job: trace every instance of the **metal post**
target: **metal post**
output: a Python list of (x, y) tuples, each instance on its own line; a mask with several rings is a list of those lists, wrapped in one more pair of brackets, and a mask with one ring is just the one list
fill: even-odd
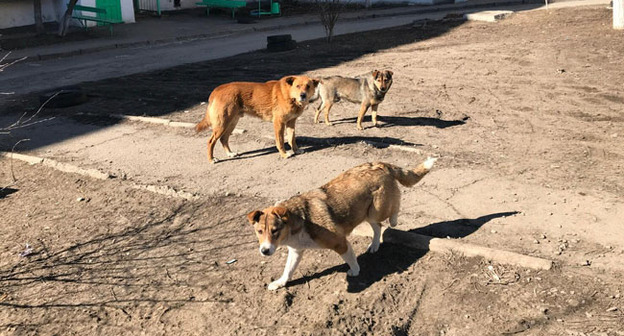
[(616, 29), (624, 29), (624, 0), (613, 0), (613, 28)]

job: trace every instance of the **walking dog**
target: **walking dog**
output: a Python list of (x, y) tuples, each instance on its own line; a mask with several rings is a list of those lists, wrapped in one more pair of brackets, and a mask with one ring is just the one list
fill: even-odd
[(346, 171), (321, 187), (291, 198), (266, 209), (252, 211), (247, 216), (259, 240), (261, 254), (267, 257), (275, 253), (277, 246), (287, 246), (289, 251), (283, 275), (277, 280), (268, 285), (269, 291), (285, 286), (293, 274), (302, 257), (304, 249), (321, 248), (331, 249), (338, 253), (349, 266), (348, 276), (358, 276), (360, 269), (354, 251), (346, 238), (354, 228), (364, 221), (369, 223), (374, 233), (372, 241), (367, 252), (374, 253), (379, 249), (381, 234), (381, 222), (388, 219), (391, 227), (396, 227), (400, 204), (400, 192), (397, 182), (405, 186), (412, 186), (421, 180), (431, 169), (436, 159), (430, 158), (412, 170), (403, 169), (391, 164), (380, 162), (363, 164)]
[[(212, 126), (212, 134), (208, 141), (208, 161), (214, 163), (218, 161), (212, 154), (217, 140), (220, 141), (228, 157), (236, 157), (239, 153), (231, 152), (229, 145), (229, 138), (241, 117), (248, 114), (273, 122), (277, 149), (282, 157), (287, 158), (293, 155), (302, 153), (295, 141), (295, 124), (297, 119), (302, 113), (309, 102), (309, 98), (313, 96), (319, 81), (305, 76), (287, 76), (279, 80), (262, 83), (246, 82), (234, 82), (222, 85), (213, 90), (210, 96), (206, 113), (204, 117), (195, 127), (197, 133)], [(284, 133), (285, 129), (292, 152), (286, 152), (284, 146)]]
[(363, 130), (362, 124), (362, 120), (369, 107), (371, 108), (373, 125), (377, 126), (377, 113), (378, 105), (384, 100), (385, 96), (392, 84), (392, 80), (393, 72), (388, 70), (381, 71), (375, 70), (365, 76), (360, 78), (348, 78), (337, 76), (322, 78), (321, 83), (318, 88), (318, 95), (321, 98), (322, 102), (316, 112), (314, 121), (318, 124), (320, 115), (324, 110), (325, 116), (325, 124), (331, 125), (329, 118), (329, 112), (334, 103), (344, 99), (351, 102), (361, 104), (357, 119), (357, 129)]

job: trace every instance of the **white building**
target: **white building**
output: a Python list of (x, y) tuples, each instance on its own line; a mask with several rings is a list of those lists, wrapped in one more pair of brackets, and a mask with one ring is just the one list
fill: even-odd
[[(6, 0), (0, 2), (0, 29), (26, 26), (35, 24), (33, 5), (33, 0)], [(64, 14), (69, 0), (41, 0), (42, 10), (42, 18), (44, 23), (53, 22), (58, 22)], [(119, 3), (121, 18), (125, 23), (131, 23), (135, 22), (134, 9), (132, 0), (113, 0)], [(103, 3), (111, 3), (111, 0), (79, 0), (78, 4), (85, 6), (98, 6)]]

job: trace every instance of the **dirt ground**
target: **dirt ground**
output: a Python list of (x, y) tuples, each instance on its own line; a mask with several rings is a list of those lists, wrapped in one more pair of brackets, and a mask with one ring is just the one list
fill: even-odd
[[(90, 94), (90, 102), (72, 108), (44, 110), (42, 117), (56, 117), (0, 139), (3, 150), (28, 137), (16, 150), (110, 173), (111, 179), (99, 180), (33, 165), (1, 159), (0, 186), (12, 184), (0, 197), (0, 335), (148, 334), (163, 335), (624, 335), (623, 241), (624, 149), (621, 145), (623, 119), (624, 33), (611, 30), (611, 12), (603, 7), (522, 12), (495, 24), (450, 20), (338, 37), (331, 47), (320, 41), (302, 43), (296, 51), (273, 54), (262, 52), (81, 85)], [(417, 186), (404, 190), (399, 229), (552, 259), (557, 267), (549, 271), (537, 271), (456, 255), (420, 251), (385, 243), (376, 255), (364, 254), (370, 239), (351, 236), (363, 272), (356, 278), (347, 278), (341, 258), (327, 251), (308, 251), (289, 286), (272, 293), (265, 286), (280, 275), (286, 258), (283, 250), (271, 258), (261, 257), (245, 213), (320, 185), (357, 163), (380, 160), (410, 167), (430, 155), (440, 157), (434, 170)], [(297, 123), (298, 142), (306, 153), (284, 161), (275, 151), (270, 124), (244, 117), (237, 127), (246, 131), (231, 138), (232, 147), (243, 155), (211, 166), (205, 161), (206, 134), (195, 135), (193, 130), (110, 119), (107, 114), (148, 115), (186, 122), (200, 121), (210, 90), (222, 83), (239, 80), (263, 81), (291, 74), (358, 76), (373, 69), (393, 69), (396, 80), (380, 110), (381, 127), (372, 128), (367, 117), (364, 132), (355, 130), (356, 105), (341, 102), (331, 111), (335, 126), (313, 125), (313, 107)], [(2, 125), (14, 119), (18, 111), (34, 111), (38, 96), (9, 97), (2, 102)], [(133, 184), (165, 186), (198, 196), (191, 201), (132, 188)], [(20, 256), (28, 242), (33, 249), (28, 256)], [(390, 144), (408, 146), (412, 151), (400, 150)], [(226, 159), (220, 147), (215, 156)]]

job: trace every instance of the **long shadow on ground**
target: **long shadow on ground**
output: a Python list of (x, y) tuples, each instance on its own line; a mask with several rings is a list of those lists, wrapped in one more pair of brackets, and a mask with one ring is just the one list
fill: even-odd
[[(377, 253), (372, 254), (368, 253), (361, 254), (358, 258), (358, 262), (361, 268), (360, 275), (356, 277), (347, 277), (348, 285), (348, 292), (355, 293), (360, 292), (392, 273), (402, 273), (427, 253), (427, 251), (407, 248), (401, 245), (383, 243)], [(429, 235), (435, 237), (442, 237), (463, 238), (473, 233), (492, 219), (510, 216), (519, 213), (514, 211), (512, 212), (504, 212), (491, 214), (472, 219), (463, 218), (450, 221), (445, 221), (431, 224), (425, 227), (412, 230), (408, 232)], [(289, 282), (289, 286), (302, 284), (312, 279), (316, 279), (337, 272), (346, 272), (348, 268), (345, 263), (302, 278)]]
[[(317, 151), (336, 146), (350, 144), (363, 143), (379, 149), (387, 148), (392, 145), (398, 145), (412, 147), (423, 146), (420, 144), (416, 144), (391, 137), (350, 136), (321, 138), (313, 137), (303, 137), (297, 137), (297, 144), (307, 153)], [(273, 144), (271, 146), (259, 149), (243, 152), (238, 157), (222, 159), (221, 161), (225, 161), (246, 159), (277, 153), (277, 149)], [(285, 147), (288, 151), (291, 147), (285, 142)]]
[[(461, 125), (465, 124), (469, 117), (465, 117), (459, 120), (445, 120), (437, 118), (423, 117), (407, 117), (387, 116), (378, 117), (378, 127), (383, 128), (398, 126), (430, 126), (442, 129)], [(333, 122), (334, 124), (351, 123), (355, 124), (358, 117), (347, 118), (339, 119)], [(372, 122), (372, 117), (370, 116), (365, 116), (362, 122)], [(376, 127), (374, 126), (364, 127), (367, 128)]]

